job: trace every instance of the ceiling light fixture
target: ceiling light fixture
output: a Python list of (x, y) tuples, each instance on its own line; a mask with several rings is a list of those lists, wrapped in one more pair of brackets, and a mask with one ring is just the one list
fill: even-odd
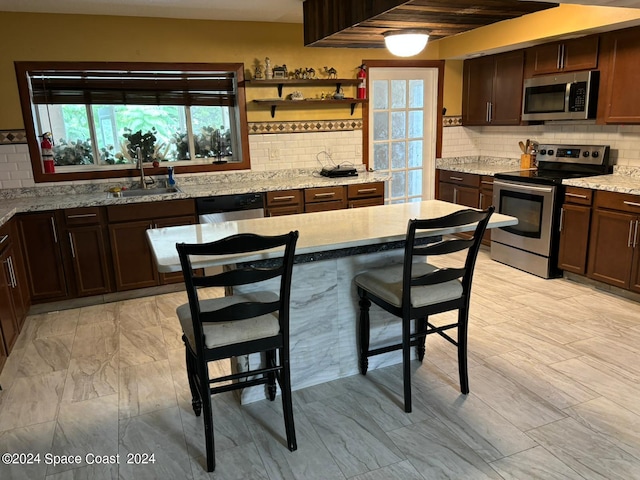
[(424, 49), (427, 43), (429, 36), (426, 30), (412, 29), (407, 29), (405, 30), (398, 30), (385, 32), (384, 35), (385, 44), (387, 48), (393, 55), (403, 57), (408, 57), (416, 55)]

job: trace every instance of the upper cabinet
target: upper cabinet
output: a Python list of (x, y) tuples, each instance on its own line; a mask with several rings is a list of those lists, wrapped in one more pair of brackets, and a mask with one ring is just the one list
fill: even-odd
[(510, 52), (468, 60), (464, 61), (462, 120), (464, 126), (494, 125), (519, 125), (520, 121), (522, 94), (524, 55), (523, 49)]
[(640, 124), (640, 90), (637, 83), (640, 78), (640, 26), (629, 29), (615, 31), (602, 34), (601, 39), (600, 69), (601, 73), (601, 81), (598, 106), (598, 123), (613, 124)]
[(599, 38), (597, 34), (585, 37), (559, 42), (548, 43), (532, 47), (526, 50), (525, 71), (525, 77), (529, 78), (533, 76), (565, 72), (596, 69), (598, 65), (598, 50)]

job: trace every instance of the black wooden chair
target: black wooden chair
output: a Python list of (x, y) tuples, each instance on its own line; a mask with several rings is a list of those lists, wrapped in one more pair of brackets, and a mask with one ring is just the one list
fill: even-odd
[[(289, 356), (289, 314), (290, 292), (294, 253), (298, 235), (296, 231), (281, 236), (261, 236), (253, 234), (239, 234), (206, 244), (177, 244), (189, 302), (177, 308), (177, 315), (182, 326), (186, 348), (186, 364), (194, 412), (198, 417), (203, 407), (206, 440), (207, 472), (215, 469), (214, 435), (211, 402), (212, 394), (258, 385), (266, 384), (269, 400), (276, 398), (276, 379), (281, 389), (287, 445), (292, 452), (297, 449), (291, 394)], [(284, 254), (277, 259), (270, 260), (268, 266), (255, 266), (250, 262), (214, 275), (193, 272), (192, 261), (199, 256), (211, 256), (263, 251), (284, 246)], [(208, 362), (262, 352), (266, 363), (258, 368), (215, 378), (209, 378)], [(199, 288), (219, 286), (230, 287), (253, 284), (279, 277), (279, 293), (264, 290), (210, 299), (199, 299)], [(229, 381), (233, 383), (213, 385)]]
[[(410, 348), (415, 345), (418, 359), (422, 362), (425, 352), (426, 335), (437, 333), (457, 346), (461, 392), (466, 395), (469, 391), (467, 368), (467, 331), (469, 304), (473, 273), (481, 240), (495, 207), (491, 207), (485, 211), (463, 210), (440, 218), (424, 220), (414, 219), (408, 222), (403, 264), (372, 269), (355, 276), (355, 282), (360, 299), (359, 336), (359, 368), (361, 374), (366, 375), (369, 357), (396, 350), (402, 350), (403, 365), (404, 407), (406, 412), (411, 412)], [(369, 348), (370, 326), (369, 312), (372, 302), (402, 320), (402, 338), (400, 343), (373, 349)], [(435, 243), (421, 244), (418, 231), (444, 227), (456, 227), (477, 223), (472, 238), (447, 237)], [(418, 257), (454, 254), (466, 250), (466, 255), (456, 268), (450, 266), (438, 268)], [(429, 315), (458, 309), (458, 322), (442, 326), (434, 326), (429, 320)], [(445, 331), (457, 327), (457, 340), (448, 335)], [(416, 322), (412, 333), (411, 320)], [(454, 264), (461, 254), (453, 257)]]

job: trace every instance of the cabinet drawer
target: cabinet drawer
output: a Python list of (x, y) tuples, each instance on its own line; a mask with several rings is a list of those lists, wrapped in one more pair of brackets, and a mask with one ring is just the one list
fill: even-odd
[(100, 224), (102, 219), (102, 209), (99, 207), (85, 207), (81, 208), (65, 209), (63, 213), (66, 226), (85, 225), (91, 225)]
[(271, 191), (266, 193), (266, 201), (267, 207), (274, 207), (296, 205), (301, 205), (303, 199), (301, 190), (288, 190), (284, 191)]
[(322, 202), (345, 201), (345, 186), (338, 186), (336, 187), (322, 187), (305, 189), (305, 204)]
[(464, 173), (445, 170), (441, 170), (439, 180), (442, 182), (457, 184), (473, 187), (480, 187), (480, 176), (475, 174)]
[(595, 206), (599, 208), (611, 209), (640, 214), (640, 196), (606, 191), (597, 191), (596, 194)]
[(493, 191), (493, 187), (494, 177), (489, 175), (482, 175), (480, 178), (480, 188), (483, 190)]
[(109, 222), (119, 222), (137, 220), (162, 218), (187, 215), (195, 215), (195, 205), (193, 200), (186, 199), (184, 200), (179, 200), (145, 203), (107, 206), (107, 217)]
[(271, 207), (267, 208), (266, 212), (266, 216), (269, 217), (281, 216), (299, 214), (304, 213), (304, 207), (301, 203), (296, 205), (285, 206)]
[(564, 199), (564, 203), (568, 203), (586, 205), (591, 205), (593, 200), (593, 190), (570, 186), (566, 188)]
[(372, 198), (367, 198), (351, 200), (348, 201), (348, 208), (355, 208), (366, 207), (371, 206), (384, 205), (384, 197), (374, 197)]
[(345, 205), (344, 201), (340, 200), (336, 200), (334, 201), (325, 201), (314, 203), (307, 203), (305, 206), (305, 213), (309, 213), (326, 211), (337, 210), (345, 209)]
[(384, 196), (384, 182), (376, 182), (374, 183), (370, 183), (354, 185), (350, 185), (347, 187), (348, 193), (348, 198), (350, 199), (366, 198), (378, 196)]

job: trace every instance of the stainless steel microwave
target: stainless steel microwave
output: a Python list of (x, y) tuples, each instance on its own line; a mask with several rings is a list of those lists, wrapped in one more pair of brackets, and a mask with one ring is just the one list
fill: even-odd
[(562, 120), (581, 120), (595, 118), (597, 106), (597, 98), (599, 82), (599, 71), (581, 71), (579, 72), (542, 76), (524, 80), (522, 115), (522, 120), (529, 121)]

